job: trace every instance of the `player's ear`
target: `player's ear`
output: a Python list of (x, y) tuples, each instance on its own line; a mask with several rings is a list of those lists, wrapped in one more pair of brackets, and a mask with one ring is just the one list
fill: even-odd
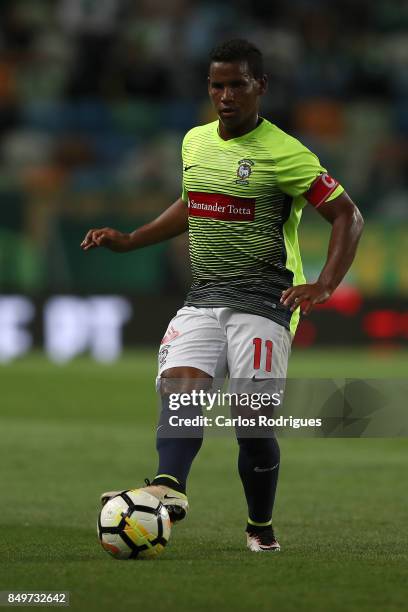
[(259, 95), (263, 95), (267, 91), (268, 83), (268, 79), (266, 74), (264, 74), (261, 78), (257, 79), (259, 90)]

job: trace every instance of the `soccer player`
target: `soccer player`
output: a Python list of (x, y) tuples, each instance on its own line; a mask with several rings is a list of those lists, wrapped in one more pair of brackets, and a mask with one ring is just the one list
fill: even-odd
[[(299, 319), (299, 308), (307, 315), (315, 305), (327, 301), (352, 264), (363, 225), (361, 213), (339, 183), (329, 175), (316, 156), (298, 141), (259, 115), (260, 100), (268, 87), (261, 52), (250, 42), (238, 39), (225, 42), (211, 52), (207, 90), (218, 116), (217, 121), (191, 129), (185, 136), (182, 147), (183, 181), (181, 197), (156, 219), (130, 233), (123, 233), (110, 228), (90, 229), (81, 245), (85, 251), (99, 246), (123, 253), (172, 238), (188, 230), (193, 282), (183, 306), (171, 321), (162, 342), (159, 357), (159, 382), (162, 387), (163, 413), (168, 409), (169, 394), (164, 390), (170, 379), (190, 381), (217, 378), (228, 374), (230, 378), (250, 379), (285, 378), (292, 339)], [(280, 547), (272, 528), (272, 512), (277, 484), (280, 459), (279, 446), (275, 437), (252, 438), (238, 435), (239, 449), (238, 467), (248, 505), (247, 546), (252, 551), (278, 551)], [(156, 478), (145, 488), (167, 506), (173, 521), (182, 519), (187, 511), (186, 483), (190, 467), (202, 443), (201, 436), (181, 438), (161, 437), (159, 428), (157, 442), (159, 463)], [(325, 264), (316, 282), (306, 283), (303, 275), (297, 235), (302, 208), (310, 204), (332, 227)], [(119, 492), (103, 493), (103, 502)]]

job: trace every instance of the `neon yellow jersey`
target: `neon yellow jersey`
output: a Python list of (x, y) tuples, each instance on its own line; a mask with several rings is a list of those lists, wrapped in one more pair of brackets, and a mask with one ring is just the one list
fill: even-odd
[[(186, 299), (186, 305), (201, 307), (229, 307), (269, 318), (283, 325), (294, 333), (299, 319), (299, 312), (292, 313), (279, 302), (282, 290), (305, 282), (297, 237), (297, 229), (306, 200), (304, 196), (319, 176), (327, 176), (317, 157), (297, 140), (263, 118), (256, 128), (243, 136), (225, 141), (218, 135), (218, 121), (194, 128), (186, 134), (182, 145), (183, 168), (183, 188), (182, 197), (189, 210), (189, 238), (193, 283)], [(342, 193), (343, 188), (334, 181), (331, 189), (324, 189), (324, 201), (332, 200)]]

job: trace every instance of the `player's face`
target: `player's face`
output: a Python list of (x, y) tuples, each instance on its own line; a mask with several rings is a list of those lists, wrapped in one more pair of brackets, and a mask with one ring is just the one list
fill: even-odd
[(208, 81), (208, 87), (209, 95), (219, 118), (220, 135), (224, 138), (234, 137), (245, 134), (256, 126), (258, 118), (259, 99), (266, 89), (266, 75), (261, 79), (255, 79), (248, 68), (248, 63), (244, 62), (213, 62), (210, 66)]

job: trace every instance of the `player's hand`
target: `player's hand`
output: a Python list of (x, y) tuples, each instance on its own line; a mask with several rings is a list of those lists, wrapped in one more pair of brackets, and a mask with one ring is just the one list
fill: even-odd
[(99, 229), (92, 229), (88, 231), (80, 246), (85, 251), (99, 247), (104, 247), (117, 252), (124, 252), (129, 250), (129, 246), (130, 238), (129, 234), (123, 233), (117, 230), (106, 227)]
[(280, 302), (291, 309), (292, 313), (296, 308), (300, 307), (303, 314), (308, 315), (316, 304), (320, 304), (325, 302), (331, 297), (331, 291), (326, 287), (317, 281), (316, 283), (305, 284), (291, 287), (282, 292)]

